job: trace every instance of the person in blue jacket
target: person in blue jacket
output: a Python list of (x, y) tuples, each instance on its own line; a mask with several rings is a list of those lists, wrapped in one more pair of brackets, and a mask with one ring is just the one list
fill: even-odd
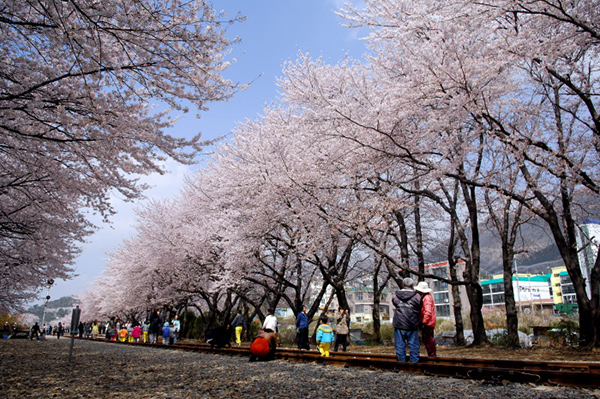
[(308, 339), (308, 334), (309, 324), (308, 317), (306, 313), (306, 306), (302, 306), (302, 311), (298, 315), (296, 320), (297, 332), (297, 344), (299, 350), (310, 350)]
[(169, 341), (171, 334), (171, 329), (168, 322), (165, 322), (164, 325), (162, 333), (163, 340), (162, 338), (163, 345), (169, 345)]
[(328, 319), (326, 315), (322, 315), (320, 319), (320, 324), (317, 331), (316, 339), (321, 356), (329, 357), (329, 349), (331, 344), (334, 340), (334, 335), (332, 327), (328, 325)]

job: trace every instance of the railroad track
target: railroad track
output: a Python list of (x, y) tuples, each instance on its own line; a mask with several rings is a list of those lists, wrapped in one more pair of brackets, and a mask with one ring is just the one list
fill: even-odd
[[(282, 348), (278, 348), (275, 355), (278, 359), (308, 363), (314, 363), (342, 367), (355, 367), (396, 372), (406, 372), (418, 374), (466, 379), (481, 380), (491, 384), (500, 384), (504, 381), (574, 387), (600, 388), (600, 363), (576, 362), (551, 362), (499, 359), (443, 358), (435, 358), (421, 357), (420, 362), (415, 364), (411, 363), (397, 362), (394, 354), (376, 354), (353, 352), (333, 352), (330, 357), (323, 357), (315, 350), (310, 351)], [(157, 348), (219, 354), (233, 356), (250, 357), (249, 347), (214, 348), (207, 344), (178, 343), (174, 345), (116, 343), (121, 344), (150, 346)], [(114, 341), (104, 341), (114, 343)]]

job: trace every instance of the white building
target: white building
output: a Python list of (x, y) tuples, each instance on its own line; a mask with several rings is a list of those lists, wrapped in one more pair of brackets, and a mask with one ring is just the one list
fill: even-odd
[[(516, 274), (512, 278), (512, 283), (516, 306), (522, 311), (526, 309), (543, 308), (554, 308), (554, 303), (553, 294), (550, 280), (551, 274), (544, 275)], [(505, 292), (503, 275), (498, 275), (494, 275), (492, 279), (483, 280), (480, 282), (483, 293), (483, 306), (505, 306)]]
[(586, 280), (586, 291), (589, 297), (591, 297), (590, 273), (594, 266), (597, 255), (600, 242), (600, 221), (589, 219), (585, 219), (580, 226), (579, 233), (577, 236), (577, 244), (579, 251), (579, 261), (583, 276)]

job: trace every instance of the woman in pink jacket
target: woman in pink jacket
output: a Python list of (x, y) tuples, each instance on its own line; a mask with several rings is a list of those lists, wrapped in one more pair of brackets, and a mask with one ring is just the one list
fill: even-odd
[(426, 282), (420, 281), (414, 289), (422, 296), (422, 306), (420, 314), (420, 321), (422, 328), (422, 339), (427, 351), (429, 357), (436, 357), (436, 346), (434, 336), (434, 331), (436, 323), (435, 303), (432, 295), (431, 294), (431, 290)]
[(140, 326), (136, 324), (135, 328), (134, 326), (132, 332), (132, 336), (134, 340), (134, 342), (139, 343), (141, 334), (141, 330), (142, 331)]

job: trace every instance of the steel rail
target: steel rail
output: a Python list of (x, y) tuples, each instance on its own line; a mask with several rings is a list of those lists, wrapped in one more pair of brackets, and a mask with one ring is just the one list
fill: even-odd
[[(311, 351), (283, 348), (279, 347), (275, 354), (275, 358), (284, 360), (329, 365), (348, 368), (353, 367), (400, 372), (405, 372), (426, 375), (478, 380), (482, 380), (492, 384), (500, 384), (504, 381), (562, 386), (593, 388), (600, 388), (600, 363), (552, 361), (548, 362), (536, 361), (501, 359), (455, 358), (445, 357), (439, 358), (421, 357), (419, 363), (398, 362), (394, 354), (376, 354), (356, 352), (332, 352), (330, 357), (322, 357), (316, 349)], [(219, 354), (232, 356), (249, 357), (250, 353), (249, 347), (216, 348), (206, 344), (178, 343), (174, 345), (124, 343), (97, 339), (97, 341), (124, 344), (149, 346), (157, 348)]]

